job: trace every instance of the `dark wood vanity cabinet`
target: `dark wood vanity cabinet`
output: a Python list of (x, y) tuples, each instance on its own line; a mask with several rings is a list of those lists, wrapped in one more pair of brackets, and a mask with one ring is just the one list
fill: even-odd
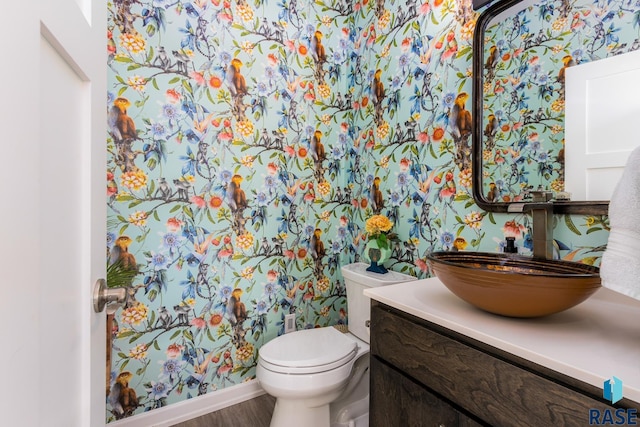
[(473, 427), (482, 425), (467, 417), (441, 398), (430, 392), (426, 387), (386, 364), (376, 357), (372, 357), (371, 361), (370, 426), (382, 426), (386, 427), (395, 426), (426, 426), (441, 427), (462, 426)]
[(590, 411), (614, 411), (618, 408), (638, 408), (637, 403), (624, 399), (613, 407), (601, 398), (602, 390), (447, 329), (372, 300), (371, 333), (370, 427), (415, 426), (511, 426), (515, 427), (590, 426)]

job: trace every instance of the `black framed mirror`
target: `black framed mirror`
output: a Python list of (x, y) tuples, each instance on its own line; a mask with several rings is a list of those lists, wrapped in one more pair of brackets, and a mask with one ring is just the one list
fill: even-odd
[[(477, 20), (473, 43), (473, 137), (472, 142), (473, 180), (473, 195), (478, 206), (489, 212), (508, 212), (517, 203), (530, 203), (530, 191), (540, 188), (564, 194), (564, 68), (575, 64), (568, 49), (574, 19), (581, 18), (571, 14), (571, 6), (566, 2), (547, 2), (541, 6), (536, 6), (536, 16), (545, 21), (542, 25), (553, 29), (537, 29), (530, 21), (532, 13), (522, 14), (533, 2), (520, 0), (503, 0), (489, 6)], [(553, 202), (553, 213), (602, 215), (607, 214), (609, 202), (605, 200), (589, 201), (577, 201), (561, 200), (559, 195)], [(531, 140), (539, 137), (552, 146), (536, 151), (529, 148), (539, 143)], [(569, 30), (556, 30), (557, 22), (564, 22)], [(531, 180), (527, 174), (540, 175)], [(496, 98), (503, 100), (503, 104), (495, 103)], [(599, 59), (591, 55), (586, 61)], [(552, 57), (543, 57), (543, 53)]]

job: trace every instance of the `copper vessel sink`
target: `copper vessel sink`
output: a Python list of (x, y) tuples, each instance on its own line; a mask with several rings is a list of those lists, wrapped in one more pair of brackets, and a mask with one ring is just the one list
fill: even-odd
[(473, 252), (433, 252), (426, 257), (434, 273), (447, 288), (461, 299), (487, 312), (512, 317), (540, 317), (563, 311), (584, 301), (600, 288), (599, 268), (574, 262), (533, 258), (509, 254)]

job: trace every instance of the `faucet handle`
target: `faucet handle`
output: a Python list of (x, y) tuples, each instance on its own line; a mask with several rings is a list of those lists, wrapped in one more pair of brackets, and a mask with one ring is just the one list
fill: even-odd
[(531, 190), (530, 192), (532, 196), (532, 201), (535, 202), (547, 202), (551, 200), (553, 196), (553, 192), (544, 190)]

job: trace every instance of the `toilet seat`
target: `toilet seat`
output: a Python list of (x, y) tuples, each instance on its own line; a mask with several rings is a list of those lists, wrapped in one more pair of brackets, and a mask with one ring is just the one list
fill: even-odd
[(358, 351), (358, 344), (352, 339), (332, 327), (326, 327), (299, 331), (278, 337), (260, 348), (259, 353), (259, 362), (264, 368), (274, 372), (286, 374), (305, 374), (325, 372), (342, 366), (354, 359)]

